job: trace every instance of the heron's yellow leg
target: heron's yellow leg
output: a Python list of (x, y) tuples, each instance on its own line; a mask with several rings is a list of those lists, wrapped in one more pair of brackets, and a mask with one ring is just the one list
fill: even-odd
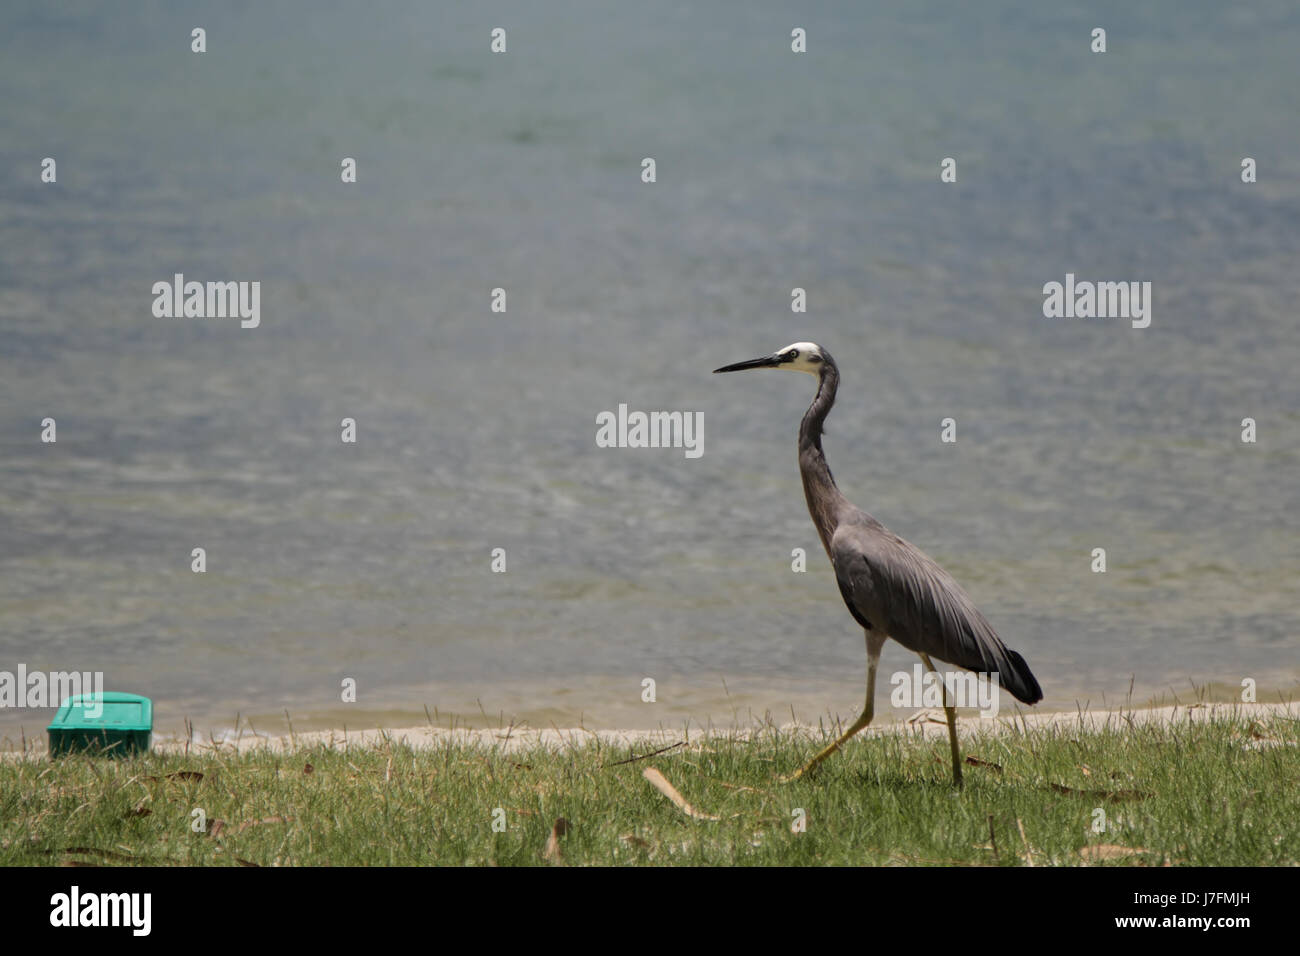
[(942, 681), (942, 677), (934, 666), (928, 655), (921, 653), (920, 657), (928, 669), (939, 677), (942, 691), (943, 708), (946, 716), (949, 730), (954, 783), (954, 787), (961, 788), (963, 784), (960, 754), (956, 730), (956, 717), (955, 706), (950, 706), (948, 701), (946, 684)]
[(780, 778), (780, 782), (789, 782), (799, 779), (814, 770), (820, 763), (833, 754), (845, 743), (870, 724), (873, 716), (875, 679), (879, 658), (879, 646), (871, 647), (869, 637), (868, 672), (865, 704), (863, 712), (844, 734), (820, 752), (798, 771)]

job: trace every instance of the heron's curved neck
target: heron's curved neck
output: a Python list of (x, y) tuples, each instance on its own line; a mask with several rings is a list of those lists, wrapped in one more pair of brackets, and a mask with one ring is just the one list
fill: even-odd
[(846, 500), (836, 485), (825, 458), (821, 443), (824, 421), (834, 403), (839, 380), (837, 367), (828, 360), (822, 370), (818, 392), (801, 421), (799, 435), (799, 463), (808, 507), (822, 543), (829, 553), (830, 539), (836, 528), (840, 507)]

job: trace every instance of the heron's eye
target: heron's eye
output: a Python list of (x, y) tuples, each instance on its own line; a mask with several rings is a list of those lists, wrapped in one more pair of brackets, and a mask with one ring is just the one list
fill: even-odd
[(791, 350), (786, 356), (786, 361), (792, 361), (798, 358), (799, 354), (797, 350)]

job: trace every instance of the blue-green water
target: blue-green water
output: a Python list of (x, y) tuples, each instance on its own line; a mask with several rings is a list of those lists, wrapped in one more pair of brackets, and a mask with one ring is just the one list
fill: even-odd
[[(711, 376), (710, 369), (808, 338), (834, 352), (844, 377), (825, 448), (848, 497), (944, 563), (1033, 667), (1053, 707), (1211, 681), (1293, 689), (1300, 672), (1300, 383), (1296, 304), (1300, 299), (1300, 9), (1291, 3), (993, 4), (651, 5), (551, 2), (507, 4), (5, 4), (0, 30), (0, 668), (104, 670), (108, 687), (153, 696), (161, 729), (231, 725), (237, 712), (357, 726), (429, 710), (514, 715), (535, 725), (629, 725), (857, 710), (864, 654), (803, 505), (793, 439), (814, 383), (794, 375)], [(179, 271), (194, 279), (261, 281), (261, 324), (153, 317), (151, 286)], [(1078, 277), (1153, 282), (1153, 324), (1043, 318), (1042, 285)], [(618, 406), (703, 412), (705, 453), (597, 448), (595, 417)], [(44, 726), (50, 712), (0, 710), (0, 732)], [(1088, 52), (1092, 27), (1108, 29), (1108, 53)], [(791, 314), (792, 287), (808, 289), (808, 314)], [(358, 159), (359, 182), (340, 183), (342, 157)], [(342, 418), (358, 420), (358, 444), (339, 442)], [(39, 182), (44, 156), (58, 160), (58, 184)], [(808, 549), (809, 573), (791, 573), (791, 549)], [(809, 53), (789, 52), (793, 27), (807, 29)], [(939, 183), (939, 161), (957, 159), (958, 182)], [(206, 28), (208, 53), (189, 52), (192, 27)], [(1242, 157), (1258, 160), (1259, 182), (1240, 182)], [(911, 668), (911, 656), (888, 648), (886, 670)], [(358, 680), (358, 703), (339, 702), (344, 677)], [(958, 420), (956, 445), (938, 441), (946, 416)], [(58, 420), (57, 444), (39, 441), (44, 417)], [(1258, 443), (1240, 442), (1242, 418), (1258, 421)], [(495, 26), (507, 29), (507, 53), (488, 51)], [(190, 572), (192, 548), (206, 548), (208, 572)], [(494, 287), (507, 289), (508, 312), (489, 311)], [(1094, 547), (1107, 549), (1107, 573), (1089, 571)], [(644, 677), (658, 681), (658, 703), (640, 701)], [(492, 548), (506, 549), (507, 573), (490, 572)], [(658, 182), (640, 182), (645, 156), (656, 158)]]

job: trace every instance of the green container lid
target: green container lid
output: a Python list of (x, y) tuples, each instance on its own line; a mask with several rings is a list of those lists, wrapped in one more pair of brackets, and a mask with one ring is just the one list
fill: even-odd
[(152, 728), (152, 700), (140, 695), (116, 692), (106, 692), (100, 695), (88, 694), (70, 696), (65, 699), (48, 728), (51, 755), (83, 751), (103, 751), (113, 756), (149, 751)]

